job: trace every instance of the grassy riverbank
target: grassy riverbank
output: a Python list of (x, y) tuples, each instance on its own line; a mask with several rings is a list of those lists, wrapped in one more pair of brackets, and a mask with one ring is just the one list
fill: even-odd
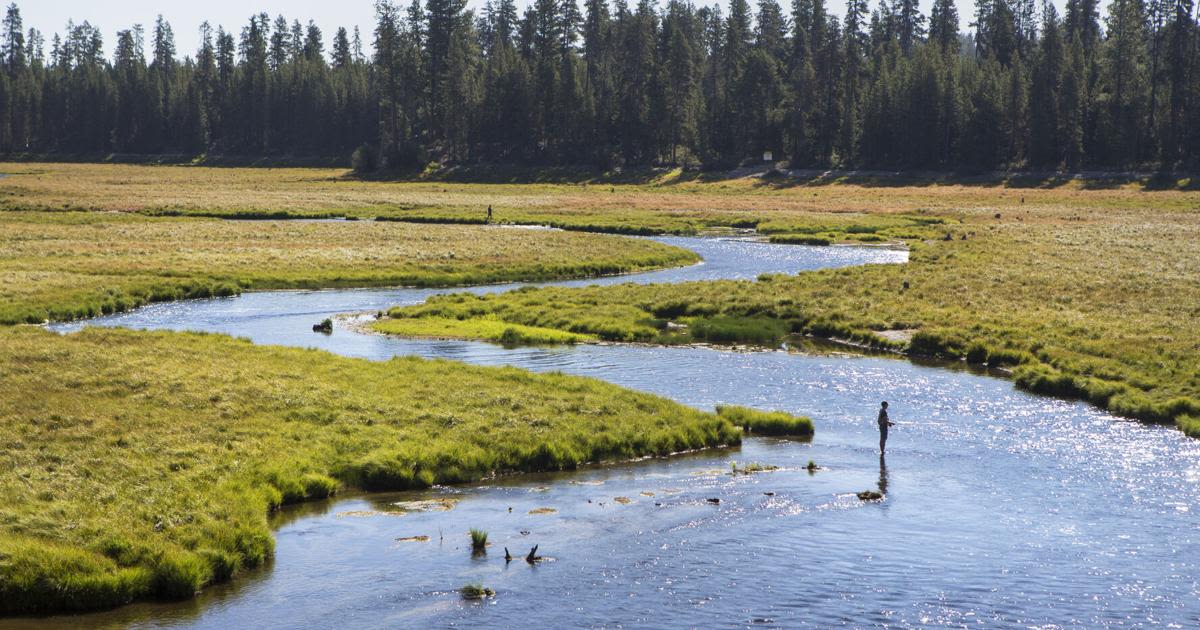
[(341, 485), (383, 490), (476, 480), (495, 471), (558, 470), (589, 461), (658, 454), (740, 441), (739, 429), (721, 417), (590, 379), (408, 358), (377, 362), (342, 358), (316, 351), (257, 346), (225, 336), (93, 329), (66, 336), (20, 327), (0, 329), (0, 371), (6, 385), (0, 397), (0, 495), (0, 612), (83, 609), (114, 606), (141, 597), (188, 597), (206, 583), (223, 580), (266, 559), (273, 546), (265, 515), (275, 505), (328, 495)]
[(474, 226), (425, 226), (399, 223), (226, 221), (191, 218), (157, 218), (111, 213), (0, 212), (0, 271), (6, 279), (0, 289), (0, 324), (81, 318), (133, 308), (147, 302), (234, 294), (247, 289), (344, 287), (355, 286), (447, 286), (604, 275), (693, 263), (699, 259), (689, 251), (643, 240), (596, 235)]
[(413, 338), (450, 339), (474, 339), (506, 344), (570, 344), (597, 340), (595, 335), (580, 334), (549, 328), (508, 323), (495, 318), (481, 318), (465, 319), (426, 317), (409, 318), (391, 318), (373, 322), (369, 327), (376, 332)]
[[(1012, 368), (1017, 385), (1039, 393), (1086, 399), (1123, 416), (1196, 426), (1182, 416), (1200, 414), (1200, 257), (1200, 210), (1174, 207), (1146, 208), (1158, 196), (1146, 192), (1133, 209), (1112, 208), (1102, 191), (1091, 206), (1086, 192), (1070, 205), (1047, 207), (977, 207), (943, 211), (942, 237), (913, 240), (910, 263), (769, 276), (754, 282), (707, 282), (676, 285), (530, 289), (503, 295), (438, 297), (423, 305), (393, 310), (393, 316), (453, 318), (491, 317), (517, 324), (554, 328), (611, 340), (674, 343), (715, 341), (775, 344), (788, 334), (814, 334), (903, 351)], [(1191, 194), (1190, 203), (1200, 205), (1200, 195)]]

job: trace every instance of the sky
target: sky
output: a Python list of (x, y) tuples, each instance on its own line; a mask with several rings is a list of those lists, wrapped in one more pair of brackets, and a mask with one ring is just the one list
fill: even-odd
[[(199, 44), (198, 26), (207, 19), (214, 27), (220, 25), (238, 34), (251, 15), (265, 11), (273, 17), (282, 13), (288, 20), (298, 19), (305, 24), (311, 19), (322, 29), (328, 47), (338, 26), (345, 26), (350, 32), (355, 24), (360, 27), (365, 45), (370, 46), (374, 17), (374, 0), (290, 0), (215, 0), (182, 2), (170, 0), (108, 0), (104, 2), (93, 0), (16, 0), (21, 12), (26, 30), (32, 26), (44, 33), (48, 54), (52, 33), (62, 33), (68, 19), (74, 19), (77, 24), (85, 20), (100, 28), (105, 38), (106, 49), (110, 51), (117, 31), (141, 23), (149, 34), (157, 15), (162, 14), (172, 26), (180, 56), (193, 55)], [(974, 10), (973, 0), (957, 0), (962, 28), (966, 29)], [(840, 0), (826, 0), (830, 11), (840, 15), (844, 12), (844, 2)], [(719, 2), (727, 6), (727, 0), (692, 0), (699, 6)], [(921, 9), (927, 16), (933, 0), (920, 0)], [(478, 8), (485, 0), (469, 0), (470, 7)], [(530, 0), (518, 0), (518, 6), (523, 8)], [(790, 5), (790, 0), (781, 0), (781, 4)], [(878, 0), (869, 0), (873, 9)], [(401, 0), (400, 4), (407, 5), (409, 0)]]

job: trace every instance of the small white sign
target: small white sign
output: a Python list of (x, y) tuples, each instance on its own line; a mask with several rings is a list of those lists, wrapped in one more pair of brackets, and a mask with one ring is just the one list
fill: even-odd
[(765, 162), (769, 162), (773, 161), (773, 152), (768, 150), (763, 153), (763, 161)]

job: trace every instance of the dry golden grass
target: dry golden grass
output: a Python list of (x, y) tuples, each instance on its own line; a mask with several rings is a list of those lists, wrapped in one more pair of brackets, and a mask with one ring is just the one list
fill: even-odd
[(685, 233), (709, 226), (765, 224), (778, 229), (820, 221), (853, 222), (868, 214), (954, 211), (963, 209), (1008, 213), (1071, 212), (1079, 208), (1102, 209), (1148, 208), (1159, 211), (1196, 209), (1197, 193), (1175, 190), (1147, 192), (1142, 184), (1103, 186), (1082, 181), (1030, 187), (996, 184), (946, 184), (912, 185), (865, 179), (832, 184), (752, 177), (709, 181), (675, 171), (641, 179), (640, 183), (476, 183), (449, 181), (361, 181), (340, 169), (288, 169), (98, 164), (11, 164), (2, 169), (10, 175), (0, 181), (0, 209), (51, 210), (67, 209), (261, 216), (265, 214), (383, 216), (442, 221), (483, 222), (486, 206), (493, 205), (497, 221), (552, 224), (567, 227), (606, 229), (636, 228)]

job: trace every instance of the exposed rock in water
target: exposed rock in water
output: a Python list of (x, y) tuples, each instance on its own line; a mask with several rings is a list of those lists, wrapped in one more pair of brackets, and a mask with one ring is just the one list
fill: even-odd
[(867, 490), (867, 491), (858, 492), (856, 496), (861, 500), (866, 501), (872, 501), (884, 499), (884, 495), (879, 492)]

